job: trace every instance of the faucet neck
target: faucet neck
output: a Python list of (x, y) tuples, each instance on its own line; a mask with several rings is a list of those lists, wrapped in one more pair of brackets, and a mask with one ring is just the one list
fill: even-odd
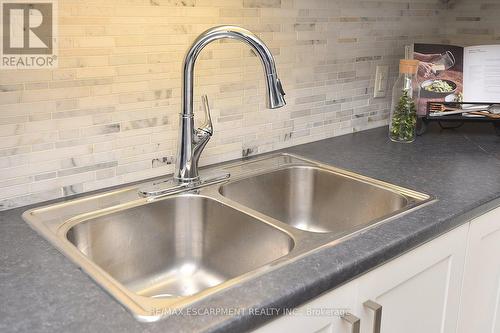
[[(184, 59), (183, 68), (182, 104), (182, 113), (185, 115), (193, 114), (194, 71), (195, 63), (198, 56), (205, 46), (217, 40), (227, 38), (239, 40), (249, 45), (261, 60), (267, 77), (271, 76), (277, 78), (274, 60), (270, 51), (264, 43), (259, 38), (249, 31), (243, 28), (235, 26), (218, 26), (210, 29), (201, 34), (194, 42), (186, 54)], [(268, 82), (269, 78), (265, 80)]]

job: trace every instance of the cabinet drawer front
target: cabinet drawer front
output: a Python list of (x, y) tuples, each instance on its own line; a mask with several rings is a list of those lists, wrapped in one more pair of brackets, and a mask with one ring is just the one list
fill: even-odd
[(417, 248), (370, 272), (358, 279), (358, 311), (361, 317), (361, 332), (371, 332), (375, 331), (373, 311), (364, 306), (359, 306), (368, 300), (374, 301), (382, 306), (381, 333), (422, 333), (455, 332), (456, 328), (459, 306), (461, 284), (465, 254), (468, 225), (464, 225)]

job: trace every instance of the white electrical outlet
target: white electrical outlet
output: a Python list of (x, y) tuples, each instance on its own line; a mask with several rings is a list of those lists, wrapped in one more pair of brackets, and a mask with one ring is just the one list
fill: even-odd
[(386, 96), (389, 72), (389, 66), (387, 65), (377, 65), (376, 68), (375, 82), (374, 91), (374, 96), (375, 98), (384, 97)]

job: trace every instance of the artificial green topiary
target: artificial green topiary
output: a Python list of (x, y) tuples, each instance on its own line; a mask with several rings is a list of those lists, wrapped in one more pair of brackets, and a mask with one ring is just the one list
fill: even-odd
[(403, 141), (410, 142), (414, 140), (415, 136), (415, 131), (417, 118), (416, 107), (415, 103), (409, 95), (409, 90), (403, 90), (400, 98), (399, 99), (398, 104), (395, 108), (392, 116), (390, 134), (390, 138), (395, 141)]

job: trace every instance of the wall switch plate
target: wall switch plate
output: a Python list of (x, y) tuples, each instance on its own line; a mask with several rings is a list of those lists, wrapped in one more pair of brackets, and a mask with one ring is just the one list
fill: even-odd
[(385, 97), (386, 95), (388, 81), (389, 71), (389, 66), (387, 65), (377, 65), (376, 68), (375, 80), (374, 93), (374, 97), (376, 98)]

